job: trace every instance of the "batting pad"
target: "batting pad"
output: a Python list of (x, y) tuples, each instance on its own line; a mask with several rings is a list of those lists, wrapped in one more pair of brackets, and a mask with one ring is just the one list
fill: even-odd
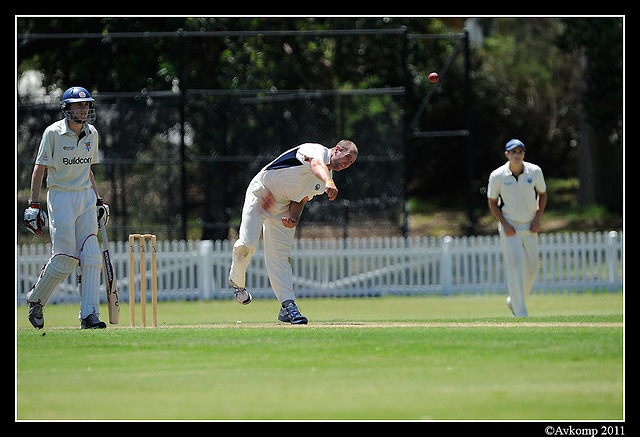
[(100, 268), (102, 259), (101, 256), (101, 252), (97, 237), (95, 234), (91, 234), (85, 241), (83, 245), (79, 256), (80, 258), (80, 263), (83, 268), (84, 269), (88, 267), (96, 267)]
[(77, 258), (63, 254), (56, 254), (51, 258), (42, 271), (33, 289), (27, 295), (27, 301), (39, 303), (44, 306), (48, 301), (58, 285), (72, 273), (78, 265), (79, 261)]
[(80, 318), (83, 319), (92, 313), (98, 315), (99, 313), (99, 297), (100, 277), (102, 266), (101, 264), (102, 260), (98, 240), (96, 235), (92, 234), (87, 237), (80, 252), (80, 263), (82, 275), (80, 291), (81, 295), (81, 301)]

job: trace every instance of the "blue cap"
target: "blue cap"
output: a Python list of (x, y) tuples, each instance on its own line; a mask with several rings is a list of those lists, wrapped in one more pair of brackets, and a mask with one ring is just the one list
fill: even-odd
[(516, 147), (522, 147), (522, 149), (526, 151), (526, 149), (524, 145), (520, 140), (516, 139), (511, 139), (510, 141), (506, 143), (505, 150), (508, 151)]

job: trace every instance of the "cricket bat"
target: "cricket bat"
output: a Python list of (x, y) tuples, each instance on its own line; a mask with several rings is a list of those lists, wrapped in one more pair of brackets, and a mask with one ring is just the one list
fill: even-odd
[(104, 218), (101, 218), (99, 222), (99, 226), (101, 230), (101, 241), (103, 271), (105, 282), (108, 306), (109, 317), (109, 321), (111, 324), (115, 324), (119, 323), (119, 299), (117, 282), (110, 254), (106, 229)]

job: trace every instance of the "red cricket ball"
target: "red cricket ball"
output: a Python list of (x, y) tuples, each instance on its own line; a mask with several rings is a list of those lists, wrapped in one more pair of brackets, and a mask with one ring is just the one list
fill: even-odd
[(429, 81), (433, 83), (434, 83), (438, 82), (439, 78), (439, 77), (438, 73), (434, 72), (433, 72), (429, 74)]

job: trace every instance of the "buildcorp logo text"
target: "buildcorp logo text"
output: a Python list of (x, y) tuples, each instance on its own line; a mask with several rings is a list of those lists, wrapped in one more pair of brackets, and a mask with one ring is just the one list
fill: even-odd
[(75, 157), (71, 158), (63, 158), (62, 160), (64, 165), (76, 165), (91, 164), (92, 158), (90, 157), (81, 158), (79, 157)]

